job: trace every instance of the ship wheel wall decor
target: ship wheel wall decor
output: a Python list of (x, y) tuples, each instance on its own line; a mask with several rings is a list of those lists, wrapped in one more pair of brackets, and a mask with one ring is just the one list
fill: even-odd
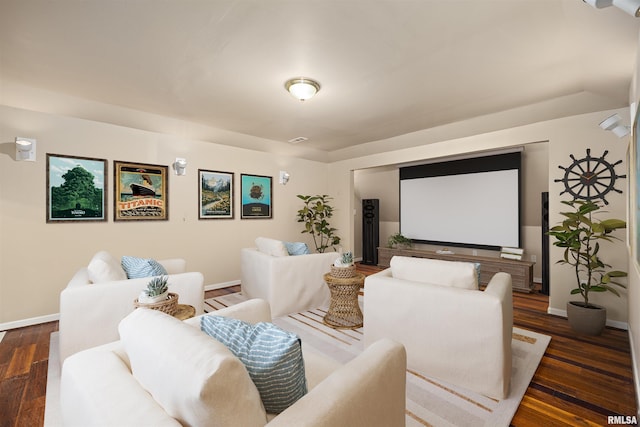
[(577, 160), (573, 154), (569, 155), (573, 161), (568, 167), (559, 166), (559, 168), (564, 170), (564, 176), (560, 179), (555, 179), (554, 182), (562, 182), (566, 188), (559, 194), (569, 193), (575, 199), (589, 200), (600, 199), (606, 204), (609, 204), (605, 197), (611, 190), (620, 194), (623, 192), (615, 188), (615, 183), (617, 179), (626, 178), (626, 175), (617, 175), (615, 172), (615, 166), (623, 162), (622, 160), (612, 163), (608, 162), (605, 158), (608, 153), (606, 149), (601, 157), (591, 157), (591, 149), (586, 149), (586, 156)]

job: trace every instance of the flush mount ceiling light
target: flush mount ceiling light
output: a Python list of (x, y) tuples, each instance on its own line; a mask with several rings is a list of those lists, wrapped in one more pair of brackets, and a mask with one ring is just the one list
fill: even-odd
[(586, 3), (590, 5), (595, 8), (603, 8), (608, 7), (613, 5), (622, 10), (628, 14), (635, 17), (640, 17), (640, 0), (582, 0)]
[(307, 100), (313, 97), (320, 89), (320, 84), (317, 82), (311, 79), (303, 77), (297, 77), (299, 78), (294, 78), (287, 81), (284, 86), (287, 91), (298, 100), (303, 101)]

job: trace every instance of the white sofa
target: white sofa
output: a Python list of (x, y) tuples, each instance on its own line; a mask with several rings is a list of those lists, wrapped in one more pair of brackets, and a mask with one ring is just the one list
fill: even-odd
[[(59, 346), (60, 363), (70, 355), (79, 351), (114, 341), (118, 339), (118, 323), (134, 309), (133, 302), (146, 287), (151, 277), (126, 280), (126, 275), (120, 266), (120, 261), (106, 252), (102, 251), (94, 255), (89, 265), (78, 270), (60, 295)], [(186, 272), (186, 262), (182, 259), (158, 260), (169, 275), (169, 291), (179, 295), (178, 303), (193, 305), (198, 315), (204, 313), (204, 278), (200, 272)], [(99, 273), (101, 279), (99, 283), (93, 283), (92, 279), (96, 281), (96, 269), (102, 269)]]
[(258, 238), (256, 242), (257, 248), (241, 248), (241, 291), (248, 299), (259, 298), (268, 301), (271, 307), (272, 318), (329, 305), (330, 293), (323, 278), (324, 274), (330, 272), (330, 267), (339, 256), (337, 252), (317, 253), (302, 255), (289, 255), (283, 242), (274, 239)]
[(407, 352), (408, 368), (496, 399), (508, 397), (512, 360), (511, 347), (513, 320), (511, 276), (506, 273), (495, 273), (484, 291), (478, 290), (477, 271), (473, 263), (455, 262), (395, 256), (391, 259), (390, 268), (365, 278), (364, 307), (364, 334), (365, 346), (387, 336), (404, 344)]
[[(140, 308), (124, 320), (121, 326), (122, 340), (80, 352), (68, 357), (62, 368), (60, 393), (62, 418), (65, 426), (152, 426), (156, 427), (171, 426), (251, 427), (255, 426), (284, 427), (332, 427), (339, 426), (362, 427), (399, 427), (405, 425), (406, 354), (401, 344), (390, 340), (381, 340), (370, 345), (362, 354), (343, 366), (314, 352), (303, 343), (302, 349), (309, 392), (278, 415), (265, 413), (259, 395), (242, 364), (222, 344), (200, 331), (200, 317), (181, 322), (162, 313)], [(262, 300), (251, 300), (207, 315), (222, 315), (253, 323), (270, 320), (269, 304)]]

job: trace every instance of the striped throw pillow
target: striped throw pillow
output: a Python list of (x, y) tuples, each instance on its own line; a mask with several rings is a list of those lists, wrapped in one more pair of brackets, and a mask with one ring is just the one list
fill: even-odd
[(201, 330), (227, 346), (233, 354), (242, 361), (259, 392), (266, 411), (275, 414), (282, 412), (307, 393), (307, 386), (304, 365), (299, 337), (280, 328), (272, 323), (262, 322), (253, 325), (239, 320), (218, 316), (202, 316), (201, 323)]
[(125, 271), (128, 278), (129, 279), (141, 278), (168, 274), (165, 268), (159, 263), (153, 259), (146, 259), (127, 256), (123, 256), (121, 262), (122, 267)]

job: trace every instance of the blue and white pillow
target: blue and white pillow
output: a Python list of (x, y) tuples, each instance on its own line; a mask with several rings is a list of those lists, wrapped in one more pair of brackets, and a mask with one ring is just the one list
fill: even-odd
[(286, 409), (307, 393), (307, 386), (300, 339), (297, 335), (288, 332), (271, 323), (261, 322), (254, 325), (239, 320), (218, 316), (203, 316), (201, 320), (201, 330), (227, 346), (232, 353), (242, 361), (260, 394), (265, 410), (270, 413), (278, 414)]
[(165, 268), (161, 264), (154, 260), (127, 256), (123, 256), (121, 262), (122, 267), (126, 273), (129, 279), (141, 278), (168, 274)]
[(310, 254), (311, 253), (306, 243), (300, 242), (284, 242), (285, 245), (288, 252), (290, 256)]

